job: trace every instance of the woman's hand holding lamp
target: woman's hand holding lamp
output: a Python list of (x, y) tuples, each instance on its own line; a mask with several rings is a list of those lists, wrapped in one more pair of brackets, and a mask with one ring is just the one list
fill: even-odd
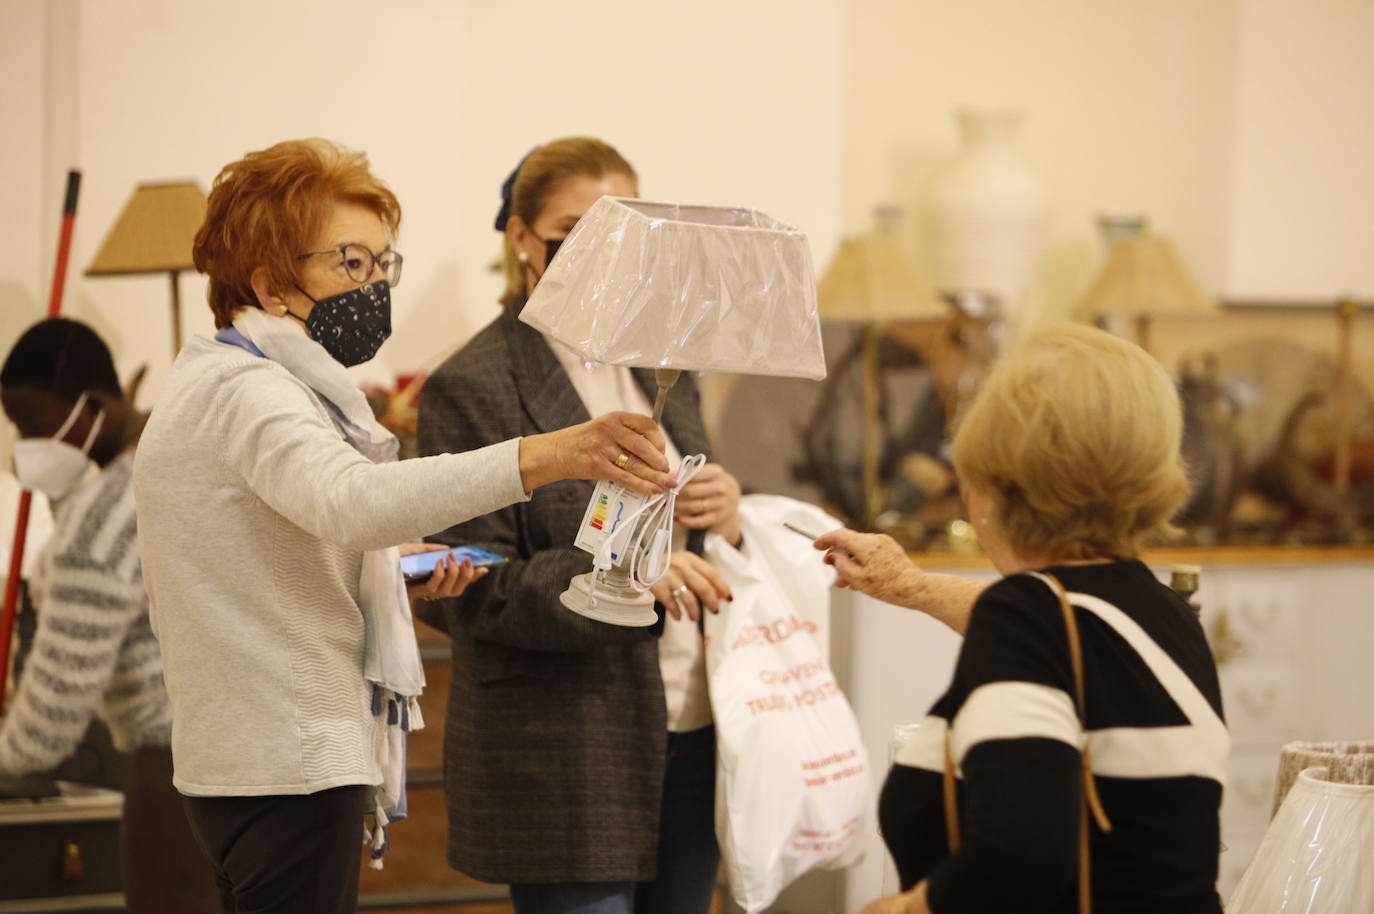
[(647, 416), (625, 412), (612, 412), (583, 423), (553, 432), (521, 437), (519, 460), (522, 483), (527, 492), (548, 483), (564, 479), (606, 479), (645, 495), (657, 495), (677, 486), (676, 477), (668, 472), (664, 437), (655, 423)]

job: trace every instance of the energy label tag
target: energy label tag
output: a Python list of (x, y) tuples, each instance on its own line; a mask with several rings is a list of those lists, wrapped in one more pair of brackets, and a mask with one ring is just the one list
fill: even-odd
[(648, 498), (615, 483), (603, 480), (596, 487), (583, 518), (574, 545), (594, 555), (599, 553), (609, 537), (618, 536), (612, 547), (610, 557), (613, 563), (619, 561), (621, 552), (627, 547), (631, 531), (624, 526), (646, 502)]

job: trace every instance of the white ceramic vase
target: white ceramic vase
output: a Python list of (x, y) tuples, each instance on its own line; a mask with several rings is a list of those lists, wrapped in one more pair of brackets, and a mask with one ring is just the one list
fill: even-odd
[(1018, 156), (1013, 142), (1021, 124), (1021, 113), (1011, 110), (961, 109), (957, 114), (963, 145), (962, 155), (937, 177), (929, 196), (934, 284), (946, 294), (973, 293), (993, 296), (1004, 317), (1013, 317), (1043, 253), (1047, 229), (1048, 197), (1043, 185)]

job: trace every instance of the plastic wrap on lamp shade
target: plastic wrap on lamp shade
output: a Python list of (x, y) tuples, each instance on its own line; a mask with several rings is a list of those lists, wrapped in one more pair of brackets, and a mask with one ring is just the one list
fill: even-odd
[(805, 234), (755, 210), (603, 197), (588, 210), (565, 240), (521, 312), (520, 319), (568, 346), (586, 361), (635, 367), (729, 372), (819, 379), (825, 376), (813, 266)]
[(1335, 783), (1327, 780), (1327, 769), (1311, 768), (1302, 771), (1271, 823), (1226, 907), (1227, 914), (1351, 914), (1374, 911), (1374, 786)]

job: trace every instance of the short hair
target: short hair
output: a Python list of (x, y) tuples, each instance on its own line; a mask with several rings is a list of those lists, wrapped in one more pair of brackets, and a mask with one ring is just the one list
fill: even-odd
[[(532, 225), (549, 198), (563, 181), (571, 177), (586, 176), (596, 179), (609, 174), (622, 174), (637, 186), (637, 174), (625, 158), (610, 144), (592, 137), (569, 137), (552, 141), (533, 149), (519, 167), (510, 191), (509, 214), (518, 216), (528, 225)], [(503, 266), (507, 283), (499, 301), (508, 306), (526, 296), (528, 292), (525, 270), (508, 238), (504, 243)]]
[(84, 391), (97, 390), (122, 398), (122, 392), (110, 350), (94, 330), (78, 321), (57, 317), (38, 322), (23, 333), (10, 351), (0, 372), (0, 386), (6, 389), (24, 387), (49, 392), (74, 402)]
[(1169, 522), (1189, 492), (1181, 451), (1181, 412), (1177, 389), (1161, 365), (1137, 345), (1091, 327), (1065, 324), (1040, 332), (994, 367), (960, 425), (954, 441), (954, 464), (961, 483), (993, 499), (995, 522), (1018, 554), (1059, 558), (1134, 557), (1146, 536), (1171, 530)]
[(393, 238), (399, 227), (402, 212), (393, 191), (371, 174), (366, 155), (321, 138), (285, 141), (226, 165), (215, 178), (208, 200), (207, 215), (192, 244), (195, 267), (209, 277), (207, 297), (218, 329), (229, 326), (237, 309), (258, 304), (250, 282), (255, 268), (266, 267), (273, 289), (286, 291), (299, 281), (300, 255), (307, 252), (325, 226), (331, 207), (340, 201), (365, 206), (377, 215)]

